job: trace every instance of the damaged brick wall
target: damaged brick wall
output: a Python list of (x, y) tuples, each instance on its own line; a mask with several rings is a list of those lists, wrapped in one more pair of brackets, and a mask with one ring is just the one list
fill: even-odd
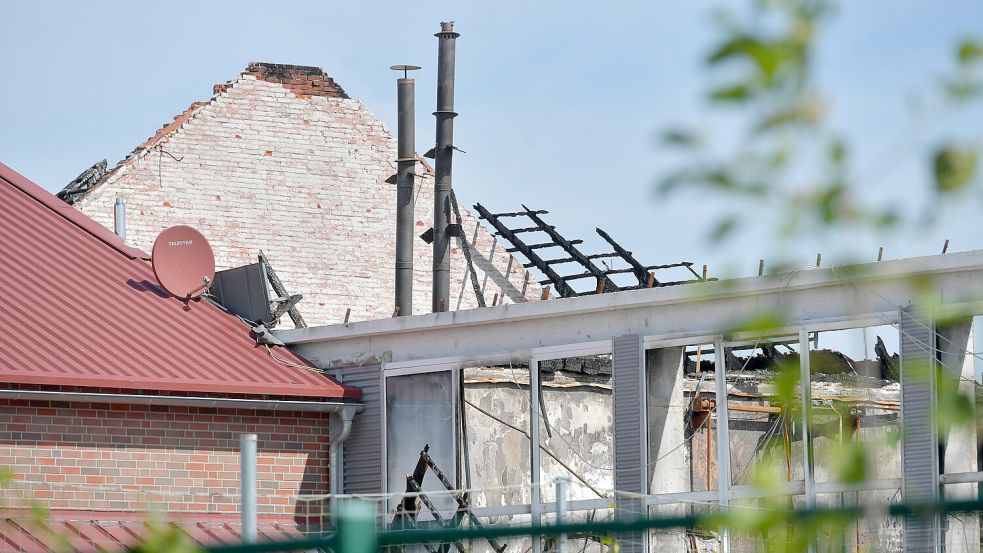
[[(289, 292), (305, 295), (298, 307), (310, 326), (342, 322), (347, 308), (352, 308), (351, 321), (390, 317), (394, 307), (395, 224), (395, 185), (383, 182), (395, 173), (396, 145), (387, 127), (361, 102), (350, 97), (318, 68), (253, 63), (237, 78), (215, 88), (215, 96), (208, 102), (197, 103), (132, 153), (74, 205), (109, 229), (113, 227), (113, 204), (121, 196), (127, 203), (127, 240), (148, 252), (159, 231), (176, 223), (198, 227), (213, 245), (219, 270), (255, 262), (257, 251), (263, 249)], [(515, 259), (463, 209), (463, 224), (487, 303), (498, 293), (500, 301), (519, 302), (540, 298), (541, 288)], [(431, 247), (421, 240), (415, 243), (414, 312), (430, 312)], [(464, 259), (456, 239), (452, 246), (451, 310), (473, 308), (478, 305), (466, 275)], [(428, 167), (418, 167), (417, 195), (417, 235), (430, 227), (433, 217), (433, 180)]]

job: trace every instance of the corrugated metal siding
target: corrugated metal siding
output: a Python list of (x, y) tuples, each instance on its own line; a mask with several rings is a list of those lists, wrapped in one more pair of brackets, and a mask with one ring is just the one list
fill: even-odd
[[(901, 378), (901, 427), (902, 431), (903, 501), (915, 503), (937, 501), (939, 494), (939, 473), (938, 444), (934, 413), (935, 403), (935, 376), (936, 366), (934, 325), (925, 317), (910, 308), (900, 310)], [(940, 526), (938, 516), (912, 516), (906, 518), (904, 530), (905, 551), (914, 553), (938, 551), (940, 546)]]
[[(613, 339), (612, 362), (614, 425), (614, 482), (616, 490), (636, 494), (647, 493), (647, 464), (646, 419), (644, 353), (640, 335), (627, 335)], [(623, 519), (643, 517), (646, 511), (639, 498), (619, 494), (616, 498), (616, 517)], [(646, 536), (643, 532), (620, 536), (621, 551), (628, 553), (646, 553)]]
[(365, 409), (353, 418), (352, 433), (343, 446), (344, 468), (344, 493), (383, 493), (382, 454), (383, 443), (382, 424), (381, 369), (379, 364), (356, 367), (341, 369), (340, 374), (344, 384), (359, 387), (363, 393), (362, 402)]
[(4, 331), (0, 335), (0, 383), (62, 385), (140, 390), (277, 395), (317, 398), (358, 398), (357, 389), (346, 389), (285, 348), (257, 347), (247, 325), (204, 300), (183, 302), (162, 292), (143, 253), (128, 247), (84, 215), (0, 163), (0, 275), (5, 317)]

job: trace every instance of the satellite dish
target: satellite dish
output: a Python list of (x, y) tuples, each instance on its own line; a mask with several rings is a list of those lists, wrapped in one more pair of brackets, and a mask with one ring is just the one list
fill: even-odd
[(215, 262), (211, 246), (201, 233), (191, 227), (184, 225), (177, 225), (169, 228), (160, 233), (153, 246), (151, 258), (153, 270), (160, 284), (173, 295), (181, 299), (189, 299), (198, 297), (207, 290), (214, 278)]

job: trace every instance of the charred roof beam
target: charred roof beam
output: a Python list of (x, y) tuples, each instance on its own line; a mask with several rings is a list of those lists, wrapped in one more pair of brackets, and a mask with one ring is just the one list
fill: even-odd
[(480, 217), (489, 222), (495, 229), (497, 234), (503, 237), (513, 244), (515, 251), (521, 252), (543, 272), (550, 280), (559, 294), (564, 298), (578, 294), (562, 278), (559, 274), (554, 271), (535, 251), (540, 245), (528, 246), (511, 230), (502, 223), (497, 216), (491, 213), (479, 203), (474, 206)]
[(554, 226), (548, 225), (539, 217), (539, 212), (530, 209), (523, 204), (522, 206), (525, 211), (526, 216), (530, 218), (537, 226), (579, 263), (593, 276), (598, 280), (599, 287), (603, 285), (603, 290), (608, 291), (616, 291), (621, 289), (607, 276), (606, 272), (602, 270), (598, 267), (572, 244), (557, 232)]

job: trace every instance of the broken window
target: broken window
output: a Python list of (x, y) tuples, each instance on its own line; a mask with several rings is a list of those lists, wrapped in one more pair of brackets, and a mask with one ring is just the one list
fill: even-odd
[(539, 419), (541, 450), (541, 471), (542, 501), (547, 502), (555, 501), (555, 481), (558, 477), (568, 479), (569, 500), (610, 497), (613, 486), (613, 415), (611, 354), (600, 354), (539, 361), (540, 379), (539, 401), (540, 405)]
[(527, 504), (531, 501), (530, 489), (529, 380), (528, 364), (516, 362), (463, 369), (463, 427), (461, 456), (464, 487), (474, 491), (469, 498), (476, 507), (494, 507)]

